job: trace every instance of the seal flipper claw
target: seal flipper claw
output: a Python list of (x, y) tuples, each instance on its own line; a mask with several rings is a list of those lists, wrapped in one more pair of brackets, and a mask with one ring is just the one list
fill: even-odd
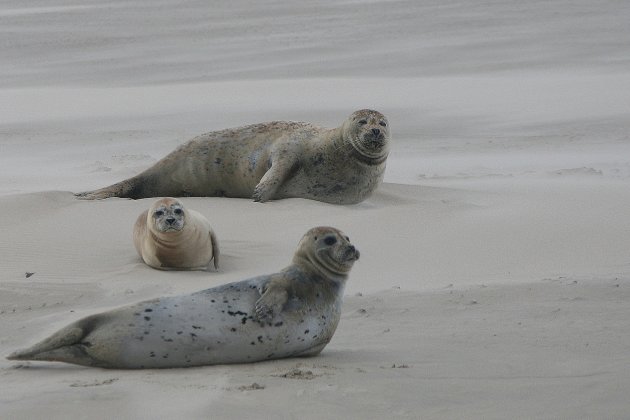
[(277, 314), (281, 312), (284, 305), (288, 299), (288, 294), (286, 290), (279, 286), (272, 287), (273, 285), (267, 287), (255, 304), (255, 312), (258, 320), (262, 322), (267, 321), (271, 321)]

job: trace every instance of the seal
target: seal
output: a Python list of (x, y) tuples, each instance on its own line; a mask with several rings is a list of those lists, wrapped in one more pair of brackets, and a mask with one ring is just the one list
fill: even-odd
[(75, 194), (81, 199), (100, 199), (118, 197), (134, 199), (165, 196), (220, 196), (253, 199), (260, 202), (286, 198), (302, 198), (337, 204), (354, 204), (366, 200), (382, 181), (389, 151), (390, 135), (387, 119), (379, 112), (371, 110), (358, 110), (346, 119), (340, 127), (329, 129), (302, 122), (270, 122), (212, 132), (197, 137), (185, 143), (142, 173), (113, 185), (101, 189)]
[(11, 354), (8, 359), (15, 360), (57, 361), (88, 366), (108, 368), (169, 368), (232, 363), (243, 363), (298, 356), (313, 356), (319, 354), (332, 338), (340, 318), (344, 286), (352, 266), (359, 257), (359, 252), (341, 231), (330, 227), (316, 227), (308, 231), (300, 240), (291, 264), (279, 272), (219, 286), (191, 294), (153, 299), (78, 320), (31, 347)]
[(213, 259), (215, 269), (218, 269), (219, 249), (217, 239), (207, 219), (201, 214), (193, 210), (185, 209), (180, 200), (168, 197), (159, 199), (148, 209), (139, 216), (134, 226), (133, 237), (135, 247), (145, 263), (153, 268), (165, 270), (206, 270)]

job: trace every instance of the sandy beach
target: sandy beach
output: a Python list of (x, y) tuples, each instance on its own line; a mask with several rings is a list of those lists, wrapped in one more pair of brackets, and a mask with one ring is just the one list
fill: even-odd
[[(399, 419), (622, 419), (630, 417), (630, 216), (630, 5), (616, 1), (479, 2), (411, 1), (212, 2), (135, 0), (107, 3), (84, 0), (8, 2), (0, 6), (0, 202), (0, 356), (25, 347), (83, 316), (155, 297), (187, 293), (281, 269), (289, 263), (300, 237), (312, 226), (327, 225), (343, 229), (362, 253), (347, 283), (342, 319), (332, 341), (318, 357), (247, 364), (161, 370), (107, 370), (44, 362), (13, 362), (0, 358), (0, 419), (164, 418)], [(162, 272), (143, 265), (131, 240), (133, 222), (154, 199), (80, 201), (72, 193), (105, 186), (138, 173), (190, 138), (205, 132), (271, 120), (305, 121), (334, 128), (356, 109), (375, 108), (389, 117), (393, 141), (383, 185), (366, 202), (342, 207), (298, 198), (259, 203), (244, 199), (190, 197), (182, 201), (208, 218), (222, 244), (221, 269), (216, 272)]]

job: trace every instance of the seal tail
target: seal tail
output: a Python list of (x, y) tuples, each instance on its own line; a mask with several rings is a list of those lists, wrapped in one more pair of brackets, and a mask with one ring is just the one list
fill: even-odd
[(83, 340), (89, 332), (79, 321), (64, 328), (38, 343), (26, 349), (16, 351), (6, 357), (9, 360), (52, 361), (56, 361), (89, 366), (97, 365), (97, 361), (87, 354), (85, 349), (91, 344), (83, 341)]
[(137, 199), (147, 197), (143, 192), (145, 185), (145, 178), (140, 174), (131, 178), (130, 178), (109, 186), (95, 190), (77, 193), (75, 195), (77, 198), (87, 200), (99, 200), (113, 197)]

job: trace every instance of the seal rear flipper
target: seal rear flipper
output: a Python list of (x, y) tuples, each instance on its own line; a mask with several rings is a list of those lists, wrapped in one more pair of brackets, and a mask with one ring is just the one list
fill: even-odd
[(212, 246), (212, 258), (214, 265), (215, 270), (219, 270), (219, 258), (220, 252), (218, 242), (218, 240), (214, 232), (215, 231), (210, 230), (209, 232), (211, 244)]
[(41, 353), (49, 352), (56, 349), (77, 344), (86, 335), (83, 329), (77, 326), (69, 326), (61, 330), (49, 337), (27, 349), (17, 351), (8, 356), (9, 360), (30, 360)]
[(144, 178), (140, 174), (112, 185), (95, 190), (77, 193), (73, 194), (79, 199), (88, 200), (98, 200), (115, 197), (135, 199), (144, 198), (151, 195), (145, 194), (146, 187)]
[(10, 360), (57, 361), (90, 366), (97, 365), (97, 361), (91, 358), (85, 351), (86, 343), (81, 342), (89, 331), (75, 324), (62, 329), (56, 333), (31, 347), (23, 350), (19, 350), (6, 357)]
[(85, 346), (82, 344), (77, 344), (69, 346), (62, 347), (25, 356), (17, 352), (6, 358), (12, 360), (48, 361), (62, 362), (86, 366), (99, 366), (103, 365), (100, 363), (85, 352)]

